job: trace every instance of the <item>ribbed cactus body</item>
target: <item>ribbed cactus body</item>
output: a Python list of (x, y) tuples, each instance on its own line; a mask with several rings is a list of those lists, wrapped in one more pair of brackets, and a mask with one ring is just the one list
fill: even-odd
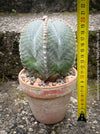
[(51, 81), (56, 78), (61, 76), (65, 76), (69, 71), (72, 67), (75, 57), (75, 50), (76, 44), (73, 31), (72, 30), (69, 26), (62, 21), (60, 20), (50, 20), (47, 18), (43, 19), (41, 19), (35, 20), (25, 27), (20, 40), (19, 51), (20, 49), (20, 55), (24, 66), (29, 69), (33, 74), (34, 72), (34, 76), (39, 77), (44, 80), (51, 80)]

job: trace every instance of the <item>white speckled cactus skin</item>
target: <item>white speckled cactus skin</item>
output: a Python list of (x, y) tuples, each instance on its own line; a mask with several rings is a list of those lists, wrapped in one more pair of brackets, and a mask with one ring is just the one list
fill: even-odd
[(33, 21), (28, 25), (25, 28), (21, 36), (19, 48), (20, 54), (21, 59), (25, 68), (27, 68), (30, 72), (34, 74), (35, 77), (38, 77), (44, 80), (45, 81), (52, 81), (59, 77), (64, 76), (69, 72), (72, 67), (75, 58), (76, 48), (75, 34), (72, 30), (71, 27), (62, 20), (54, 19), (51, 20), (49, 19), (45, 16), (45, 17), (41, 19), (37, 19)]

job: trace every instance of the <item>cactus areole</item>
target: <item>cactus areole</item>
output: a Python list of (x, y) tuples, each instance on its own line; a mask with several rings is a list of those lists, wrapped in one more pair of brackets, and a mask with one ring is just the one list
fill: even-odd
[(39, 77), (41, 79), (45, 81), (53, 81), (58, 78), (64, 76), (66, 76), (68, 72), (69, 72), (73, 65), (75, 57), (76, 43), (75, 38), (75, 34), (67, 23), (62, 20), (58, 19), (48, 19), (46, 16), (41, 19), (36, 19), (34, 20), (26, 26), (22, 33), (19, 46), (20, 56), (23, 64), (25, 68), (27, 68), (29, 72), (31, 72), (35, 77)]

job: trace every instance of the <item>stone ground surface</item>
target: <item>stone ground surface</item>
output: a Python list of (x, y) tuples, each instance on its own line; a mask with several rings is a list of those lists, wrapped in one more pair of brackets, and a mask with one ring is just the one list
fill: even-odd
[(0, 84), (0, 134), (100, 134), (100, 101), (97, 101), (96, 96), (96, 81), (92, 80), (89, 80), (88, 85), (88, 93), (87, 112), (87, 122), (77, 122), (77, 90), (73, 91), (72, 98), (71, 96), (70, 102), (68, 106), (68, 110), (64, 119), (60, 122), (56, 124), (52, 125), (46, 125), (41, 123), (37, 121), (36, 120), (32, 114), (28, 103), (25, 98), (24, 94), (19, 89), (19, 85), (17, 81), (11, 81), (5, 82)]
[[(14, 31), (20, 33), (25, 25), (29, 22), (33, 20), (35, 18), (43, 17), (44, 15), (44, 13), (35, 14), (35, 13), (33, 14), (14, 14), (16, 15), (8, 14), (0, 14), (0, 31), (3, 32), (9, 31), (10, 32)], [(54, 18), (58, 18), (66, 20), (72, 27), (76, 32), (77, 26), (77, 13), (70, 13), (64, 12), (66, 13), (59, 13), (45, 14), (46, 15), (51, 18), (53, 17)], [(89, 19), (89, 30), (92, 31), (100, 30), (100, 15), (99, 13), (97, 14), (90, 14)]]

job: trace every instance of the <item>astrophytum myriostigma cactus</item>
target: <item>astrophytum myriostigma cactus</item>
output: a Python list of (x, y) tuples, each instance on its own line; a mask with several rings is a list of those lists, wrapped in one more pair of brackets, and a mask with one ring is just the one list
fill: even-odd
[(38, 77), (46, 81), (47, 80), (51, 81), (61, 76), (66, 76), (72, 67), (75, 57), (75, 50), (76, 46), (75, 35), (72, 30), (71, 27), (62, 20), (56, 19), (49, 19), (45, 16), (44, 18), (40, 19), (36, 19), (26, 26), (21, 36), (19, 48), (20, 54), (21, 59), (24, 66), (26, 68), (32, 73), (33, 73), (35, 77)]

